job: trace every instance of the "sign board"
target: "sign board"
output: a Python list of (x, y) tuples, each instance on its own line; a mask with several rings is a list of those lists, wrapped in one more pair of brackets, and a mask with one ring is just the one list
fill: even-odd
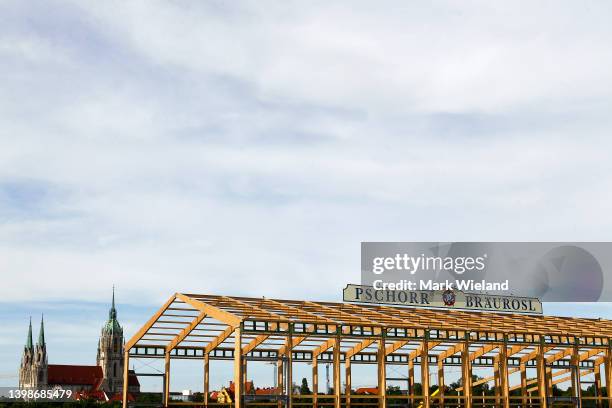
[(468, 293), (457, 290), (433, 291), (387, 290), (377, 290), (370, 286), (348, 284), (343, 293), (343, 301), (348, 302), (375, 304), (384, 304), (405, 306), (471, 310), (476, 311), (485, 311), (530, 314), (543, 314), (541, 301), (536, 298)]

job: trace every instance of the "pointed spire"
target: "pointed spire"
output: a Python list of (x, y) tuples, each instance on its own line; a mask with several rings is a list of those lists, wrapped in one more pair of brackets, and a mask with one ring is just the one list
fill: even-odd
[(37, 344), (41, 346), (45, 346), (44, 326), (44, 315), (45, 314), (41, 315), (41, 322), (39, 334), (38, 343)]
[(32, 330), (32, 325), (31, 316), (30, 318), (28, 334), (26, 342), (26, 349), (32, 350), (33, 349)]
[(114, 286), (113, 284), (112, 293), (112, 306), (109, 312), (109, 319), (111, 320), (115, 320), (117, 316), (117, 312), (115, 306), (115, 295)]

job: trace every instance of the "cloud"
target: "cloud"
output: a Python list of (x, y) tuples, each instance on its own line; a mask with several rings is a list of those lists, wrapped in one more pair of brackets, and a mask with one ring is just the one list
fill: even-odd
[(427, 8), (399, 3), (373, 8), (369, 3), (321, 4), (315, 8), (297, 3), (204, 3), (188, 6), (168, 2), (94, 3), (59, 2), (34, 11), (19, 2), (4, 2), (0, 50), (3, 98), (0, 102), (2, 247), (0, 265), (7, 284), (0, 291), (5, 301), (72, 298), (101, 300), (113, 282), (129, 292), (131, 300), (154, 303), (176, 290), (337, 298), (340, 287), (357, 277), (360, 240), (490, 240), (603, 239), (610, 205), (608, 148), (611, 57), (602, 39), (610, 34), (605, 4), (555, 4), (554, 14), (546, 4), (492, 5), (476, 2), (459, 5), (441, 2)]
[[(358, 280), (360, 241), (608, 240), (612, 208), (610, 146), (612, 92), (609, 3), (543, 2), (434, 2), (425, 6), (408, 2), (239, 2), (35, 2), (6, 1), (0, 5), (0, 244), (0, 297), (7, 311), (24, 304), (18, 316), (1, 318), (18, 329), (38, 306), (32, 301), (76, 304), (79, 310), (92, 302), (106, 302), (111, 285), (116, 284), (123, 300), (141, 309), (125, 318), (126, 333), (132, 333), (174, 291), (329, 300), (337, 300), (344, 284)], [(53, 360), (76, 363), (90, 359), (99, 323), (85, 324), (89, 340), (75, 340), (76, 358), (61, 349)], [(15, 367), (24, 331), (1, 339), (9, 348), (0, 358), (3, 367)], [(65, 340), (82, 329), (66, 311), (56, 317), (55, 339)], [(599, 316), (606, 310), (575, 307), (576, 313)]]

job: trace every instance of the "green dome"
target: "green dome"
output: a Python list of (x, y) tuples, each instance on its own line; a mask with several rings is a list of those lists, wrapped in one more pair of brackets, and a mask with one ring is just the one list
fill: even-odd
[(116, 318), (113, 318), (108, 320), (105, 324), (102, 329), (104, 333), (112, 334), (115, 333), (122, 333), (122, 328)]

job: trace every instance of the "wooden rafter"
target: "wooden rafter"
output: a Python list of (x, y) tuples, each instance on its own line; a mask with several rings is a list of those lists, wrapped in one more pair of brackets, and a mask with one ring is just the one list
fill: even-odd
[(191, 333), (204, 319), (207, 316), (205, 312), (201, 312), (197, 317), (172, 340), (166, 347), (166, 351), (168, 352), (175, 348), (179, 344), (188, 336), (191, 334)]

